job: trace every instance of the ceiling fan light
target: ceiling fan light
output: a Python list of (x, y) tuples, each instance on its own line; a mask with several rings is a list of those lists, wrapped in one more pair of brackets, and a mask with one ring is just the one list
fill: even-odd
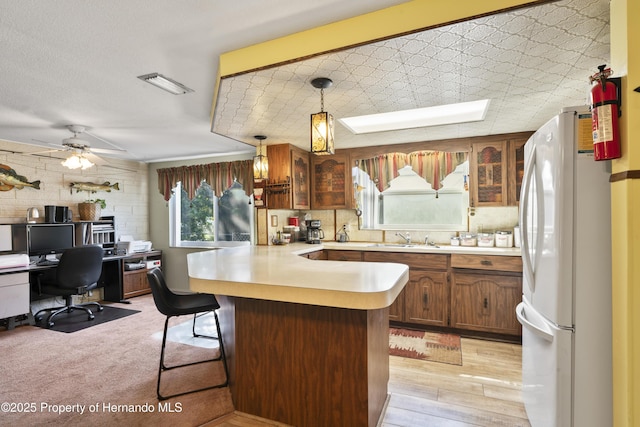
[(189, 88), (182, 84), (170, 78), (164, 76), (158, 73), (151, 73), (144, 75), (138, 76), (138, 78), (157, 87), (169, 92), (175, 95), (180, 95), (192, 92), (195, 90)]
[(83, 156), (75, 153), (60, 163), (67, 168), (74, 170), (80, 168), (83, 170), (94, 166), (94, 163), (93, 163)]

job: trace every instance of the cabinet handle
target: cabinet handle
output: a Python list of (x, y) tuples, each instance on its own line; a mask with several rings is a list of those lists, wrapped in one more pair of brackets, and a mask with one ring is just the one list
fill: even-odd
[(486, 298), (484, 298), (484, 300), (483, 304), (485, 309), (488, 308), (488, 299)]
[(490, 266), (492, 265), (492, 261), (488, 260), (483, 260), (482, 259), (481, 264), (486, 266)]
[(426, 291), (423, 295), (423, 305), (426, 306), (427, 306), (429, 302), (428, 294)]

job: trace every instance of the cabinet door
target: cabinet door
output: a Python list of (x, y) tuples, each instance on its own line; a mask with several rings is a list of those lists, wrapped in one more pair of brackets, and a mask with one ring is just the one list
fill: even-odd
[(456, 309), (451, 312), (451, 326), (457, 328), (515, 335), (521, 335), (521, 327), (515, 316), (515, 307), (521, 301), (522, 289), (521, 276), (501, 276), (485, 274), (467, 273), (456, 271), (453, 273), (451, 304)]
[(517, 206), (520, 201), (520, 193), (524, 172), (524, 146), (527, 141), (527, 138), (520, 138), (518, 139), (509, 140), (508, 145), (508, 160), (509, 164), (508, 169), (508, 188), (509, 186), (508, 203), (511, 206)]
[(125, 272), (123, 278), (123, 293), (125, 298), (146, 294), (151, 292), (146, 275), (147, 269), (140, 269), (142, 270), (131, 271)]
[(310, 209), (310, 195), (309, 197), (310, 184), (309, 169), (310, 171), (309, 158), (309, 153), (300, 149), (292, 148), (291, 153), (292, 183), (293, 209)]
[(405, 289), (403, 289), (396, 299), (389, 308), (388, 316), (390, 321), (405, 322), (405, 315), (404, 317), (405, 310)]
[(404, 291), (405, 317), (404, 322), (413, 323), (426, 324), (440, 326), (448, 326), (449, 300), (448, 296), (447, 273), (443, 272), (422, 270), (410, 270), (409, 275), (409, 281), (406, 286)]
[(475, 178), (471, 176), (472, 198), (472, 202), (474, 206), (505, 206), (507, 203), (507, 141), (497, 141), (499, 142), (477, 143), (472, 144), (471, 169), (475, 174)]
[(342, 209), (350, 207), (349, 196), (348, 192), (350, 187), (351, 177), (351, 171), (349, 165), (347, 156), (344, 154), (337, 154), (329, 156), (321, 156), (311, 155), (312, 175), (312, 209)]

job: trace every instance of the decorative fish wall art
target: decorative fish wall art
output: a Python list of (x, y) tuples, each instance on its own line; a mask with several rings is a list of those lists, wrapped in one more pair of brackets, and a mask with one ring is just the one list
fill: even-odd
[(98, 191), (102, 191), (111, 192), (113, 188), (115, 190), (119, 190), (119, 183), (110, 184), (110, 182), (105, 182), (101, 184), (98, 184), (90, 182), (75, 182), (70, 184), (71, 191), (76, 188), (76, 192), (85, 191), (89, 192), (94, 193)]
[(27, 178), (21, 175), (18, 175), (15, 170), (10, 167), (6, 165), (0, 164), (0, 191), (8, 191), (14, 188), (19, 189), (26, 187), (31, 187), (35, 189), (40, 189), (40, 180), (29, 182)]

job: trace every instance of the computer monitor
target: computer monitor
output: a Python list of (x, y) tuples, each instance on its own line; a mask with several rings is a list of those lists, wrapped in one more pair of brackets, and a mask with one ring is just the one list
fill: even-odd
[(66, 249), (74, 247), (75, 241), (74, 224), (32, 224), (27, 226), (27, 234), (28, 250), (29, 256), (38, 256), (43, 257), (50, 255), (61, 253)]

